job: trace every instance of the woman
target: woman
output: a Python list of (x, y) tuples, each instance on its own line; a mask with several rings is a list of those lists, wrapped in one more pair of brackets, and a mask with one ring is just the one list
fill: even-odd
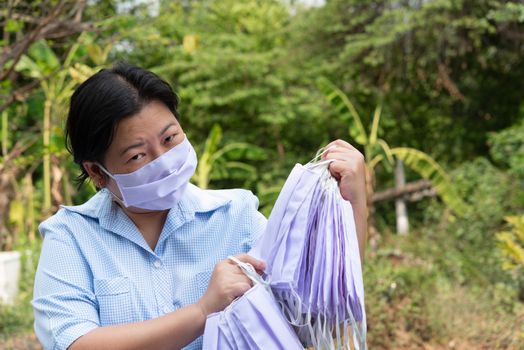
[[(118, 64), (114, 68), (98, 72), (78, 87), (71, 99), (66, 134), (69, 149), (81, 170), (80, 181), (91, 180), (99, 191), (83, 205), (62, 207), (56, 214), (42, 223), (39, 228), (44, 240), (35, 280), (34, 294), (35, 332), (46, 349), (169, 349), (177, 348), (199, 349), (207, 314), (222, 310), (251, 287), (250, 280), (226, 257), (235, 253), (239, 260), (252, 264), (260, 273), (265, 267), (264, 263), (245, 254), (265, 230), (266, 220), (257, 210), (258, 200), (251, 192), (244, 190), (202, 190), (189, 183), (197, 164), (196, 155), (180, 124), (177, 98), (170, 86), (153, 73), (127, 64)], [(364, 159), (354, 147), (338, 139), (331, 144), (337, 146), (325, 154), (325, 159), (336, 159), (330, 166), (331, 173), (339, 179), (341, 195), (352, 202), (362, 252), (366, 226)]]

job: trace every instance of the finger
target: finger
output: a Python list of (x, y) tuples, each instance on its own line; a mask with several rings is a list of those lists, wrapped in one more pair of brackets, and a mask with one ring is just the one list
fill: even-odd
[(328, 165), (328, 169), (333, 177), (337, 180), (340, 180), (341, 178), (341, 173), (342, 169), (341, 169), (339, 164), (335, 164), (335, 163), (339, 163), (342, 161), (337, 161), (333, 162)]
[(359, 161), (362, 157), (362, 156), (359, 151), (354, 151), (346, 149), (347, 150), (334, 151), (330, 152), (325, 155), (325, 159), (327, 160), (332, 159), (340, 161), (349, 161), (347, 162)]
[(236, 297), (234, 298), (241, 296), (251, 288), (251, 283), (242, 281), (243, 282), (238, 282), (232, 285), (232, 289), (233, 297)]
[(358, 174), (358, 164), (354, 163), (351, 159), (338, 159), (329, 164), (329, 169), (331, 173), (339, 177), (341, 177), (347, 175), (354, 175)]
[(257, 259), (247, 254), (243, 253), (242, 253), (235, 256), (236, 258), (245, 263), (249, 263), (250, 264), (257, 270), (263, 271), (266, 267), (266, 263), (263, 261)]
[(356, 150), (356, 148), (349, 143), (343, 140), (339, 139), (336, 140), (331, 142), (323, 148), (328, 149), (331, 147), (333, 148), (329, 150), (325, 153), (327, 153), (331, 151), (339, 149), (343, 149)]
[(346, 141), (341, 139), (338, 139), (332, 142), (338, 147), (340, 146), (340, 147), (349, 149), (354, 150), (358, 150), (353, 145)]
[(337, 156), (341, 157), (339, 158), (341, 159), (349, 157), (355, 153), (351, 150), (347, 149), (335, 149), (329, 151), (324, 154), (324, 158), (327, 159), (337, 159)]
[(347, 176), (351, 181), (355, 180), (359, 178), (358, 174), (359, 174), (358, 166), (354, 166), (356, 165), (350, 161), (344, 160), (337, 160), (329, 164), (329, 170), (332, 176), (339, 181), (343, 180)]
[(336, 162), (345, 162), (352, 163), (353, 159), (357, 157), (357, 154), (353, 153), (352, 151), (346, 150), (344, 151), (330, 152), (325, 155), (325, 160), (333, 160)]
[(329, 164), (329, 169), (332, 174), (336, 174), (338, 176), (342, 175), (342, 171), (343, 173), (348, 167), (349, 162), (344, 160), (335, 160), (335, 161)]

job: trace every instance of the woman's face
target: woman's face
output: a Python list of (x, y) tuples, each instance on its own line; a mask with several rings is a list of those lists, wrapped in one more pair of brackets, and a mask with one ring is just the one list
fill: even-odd
[(185, 136), (183, 130), (175, 117), (172, 113), (163, 103), (156, 101), (152, 101), (143, 107), (139, 113), (133, 116), (124, 119), (118, 124), (111, 144), (107, 151), (103, 160), (103, 164), (110, 173), (115, 174), (121, 174), (130, 173), (137, 170), (158, 157), (183, 141)]
[[(172, 112), (161, 102), (154, 100), (145, 105), (139, 113), (130, 117), (121, 120), (117, 126), (113, 139), (104, 157), (102, 165), (112, 174), (121, 174), (130, 173), (137, 170), (158, 157), (183, 141), (185, 137), (183, 130)], [(118, 188), (114, 180), (102, 172), (94, 162), (84, 162), (84, 166), (98, 188), (107, 187), (113, 193), (120, 196)]]

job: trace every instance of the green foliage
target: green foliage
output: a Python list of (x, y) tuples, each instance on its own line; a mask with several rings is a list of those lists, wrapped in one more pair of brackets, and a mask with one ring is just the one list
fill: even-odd
[(371, 129), (368, 135), (363, 125), (360, 116), (348, 96), (324, 77), (319, 80), (319, 87), (324, 93), (329, 101), (341, 115), (341, 120), (347, 120), (349, 124), (349, 134), (357, 143), (364, 147), (367, 166), (372, 173), (375, 167), (385, 159), (391, 166), (394, 157), (401, 160), (414, 171), (424, 178), (431, 181), (433, 185), (446, 204), (458, 215), (464, 215), (468, 209), (466, 205), (458, 194), (445, 171), (432, 157), (421, 151), (412, 148), (404, 147), (392, 148), (383, 140), (378, 138), (380, 118), (382, 109), (380, 105), (375, 109)]
[[(352, 102), (350, 100), (342, 91), (328, 80), (322, 77), (318, 82), (319, 87), (326, 96), (329, 101), (335, 108), (339, 114), (341, 119), (345, 121), (349, 124), (349, 133), (353, 140), (361, 145), (366, 145), (368, 142), (368, 136), (360, 117)], [(369, 144), (373, 143), (370, 137)], [(374, 131), (373, 135), (377, 135)], [(377, 127), (372, 129), (377, 130)], [(377, 121), (376, 125), (378, 125)], [(375, 123), (373, 123), (374, 127)]]
[[(384, 349), (394, 347), (402, 348), (402, 345), (397, 337), (396, 330), (400, 329), (412, 333), (412, 338), (428, 340), (440, 336), (437, 328), (432, 328), (430, 324), (430, 316), (424, 306), (431, 303), (431, 295), (430, 291), (434, 291), (438, 282), (438, 278), (431, 264), (409, 265), (395, 260), (402, 257), (398, 256), (399, 252), (391, 251), (383, 251), (373, 260), (373, 264), (366, 264), (365, 270), (366, 302), (369, 332), (368, 339), (370, 348), (380, 348)], [(415, 289), (418, 293), (412, 293)]]
[(509, 169), (510, 173), (515, 174), (524, 180), (524, 122), (520, 122), (520, 123), (497, 133), (493, 133), (489, 135), (490, 154), (497, 163)]
[(524, 269), (524, 216), (509, 216), (504, 218), (511, 226), (511, 231), (502, 231), (496, 234), (499, 241), (499, 247), (505, 259), (503, 265), (503, 269), (513, 270), (517, 270), (519, 271)]
[(39, 256), (39, 252), (41, 248), (41, 242), (37, 241), (31, 243), (25, 239), (18, 243), (17, 247), (21, 252), (21, 265), (19, 289), (19, 294), (13, 305), (4, 305), (0, 303), (0, 343), (5, 343), (10, 338), (19, 334), (28, 332), (33, 329), (33, 325), (34, 319), (32, 306), (30, 302), (33, 294), (33, 283)]
[[(500, 283), (494, 284), (487, 288), (472, 284), (463, 284), (448, 275), (446, 267), (441, 264), (442, 243), (427, 234), (426, 230), (418, 231), (405, 238), (387, 236), (387, 247), (367, 255), (364, 270), (366, 293), (366, 307), (368, 326), (368, 347), (375, 349), (412, 349), (414, 344), (454, 344), (459, 348), (512, 349), (521, 349), (521, 344), (523, 328), (520, 320), (524, 317), (524, 308), (521, 304), (513, 302), (516, 298), (516, 290), (505, 284)], [(448, 246), (453, 245), (448, 236), (446, 241)]]
[(488, 18), (489, 18), (499, 23), (509, 23), (513, 22), (524, 23), (524, 5), (519, 3), (507, 2), (509, 3), (502, 4), (499, 8), (492, 10), (488, 13)]
[[(506, 214), (522, 210), (523, 205), (520, 201), (519, 194), (523, 188), (514, 178), (493, 166), (486, 158), (478, 158), (472, 161), (463, 163), (451, 173), (451, 177), (460, 195), (471, 209), (466, 214), (450, 222), (441, 222), (432, 220), (426, 221), (426, 227), (438, 226), (445, 229), (442, 231), (428, 230), (439, 237), (439, 246), (448, 247), (442, 251), (442, 265), (446, 266), (448, 273), (463, 282), (472, 283), (478, 283), (485, 286), (495, 281), (508, 282), (509, 276), (500, 271), (500, 258), (496, 249), (497, 243), (495, 235), (501, 225)], [(429, 216), (433, 210), (441, 211), (434, 206), (426, 211)]]
[(264, 157), (264, 151), (250, 144), (237, 142), (227, 144), (221, 148), (218, 148), (222, 138), (222, 128), (216, 123), (212, 128), (203, 149), (198, 158), (199, 160), (197, 168), (193, 178), (195, 182), (199, 187), (204, 189), (208, 188), (210, 181), (215, 180), (224, 180), (235, 179), (244, 181), (243, 185), (245, 186), (256, 180), (257, 172), (255, 167), (239, 160), (261, 161)]
[(436, 190), (448, 207), (454, 211), (457, 215), (465, 215), (469, 209), (468, 207), (459, 194), (448, 175), (440, 165), (435, 160), (425, 153), (418, 150), (406, 147), (400, 147), (391, 149), (391, 154), (400, 159), (410, 168), (419, 174), (424, 178), (431, 181)]
[(28, 331), (32, 324), (32, 309), (27, 307), (26, 305), (18, 305), (10, 306), (0, 305), (0, 341), (6, 342), (8, 338), (13, 335), (22, 331)]
[[(182, 125), (196, 143), (204, 142), (214, 124), (220, 124), (225, 138), (234, 142), (246, 142), (265, 149), (271, 162), (264, 162), (257, 165), (258, 170), (279, 176), (277, 166), (291, 167), (298, 158), (307, 158), (304, 148), (311, 153), (328, 140), (325, 130), (332, 127), (323, 114), (322, 107), (314, 100), (322, 97), (312, 88), (309, 81), (302, 79), (303, 71), (298, 67), (288, 64), (289, 56), (284, 47), (287, 39), (286, 25), (291, 17), (285, 6), (276, 1), (256, 1), (250, 2), (222, 1), (209, 3), (194, 3), (186, 9), (175, 3), (164, 3), (160, 16), (143, 24), (144, 35), (126, 37), (132, 47), (141, 49), (118, 53), (118, 58), (141, 62), (172, 82), (181, 98), (180, 112)], [(195, 47), (189, 54), (182, 43), (189, 37), (197, 38)], [(159, 43), (166, 43), (166, 50), (159, 51)]]
[(390, 143), (419, 149), (442, 161), (455, 163), (486, 152), (486, 131), (497, 131), (509, 126), (517, 120), (522, 97), (524, 70), (521, 63), (524, 47), (520, 44), (524, 23), (520, 20), (522, 8), (520, 1), (462, 0), (411, 1), (397, 2), (388, 1), (332, 0), (316, 11), (301, 11), (292, 24), (295, 34), (291, 45), (298, 47), (297, 64), (307, 65), (313, 74), (324, 74), (345, 92), (351, 91), (353, 103), (371, 106), (378, 97), (384, 96), (383, 103), (391, 122), (383, 127)]

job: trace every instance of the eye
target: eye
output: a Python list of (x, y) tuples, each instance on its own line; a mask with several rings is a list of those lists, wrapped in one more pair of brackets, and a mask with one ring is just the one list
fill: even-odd
[(164, 139), (164, 143), (168, 143), (172, 142), (175, 138), (175, 136), (177, 135), (173, 134), (169, 136), (168, 136)]
[(138, 153), (140, 154), (137, 154), (130, 158), (130, 162), (132, 160), (138, 160), (144, 157), (144, 154), (142, 153)]

